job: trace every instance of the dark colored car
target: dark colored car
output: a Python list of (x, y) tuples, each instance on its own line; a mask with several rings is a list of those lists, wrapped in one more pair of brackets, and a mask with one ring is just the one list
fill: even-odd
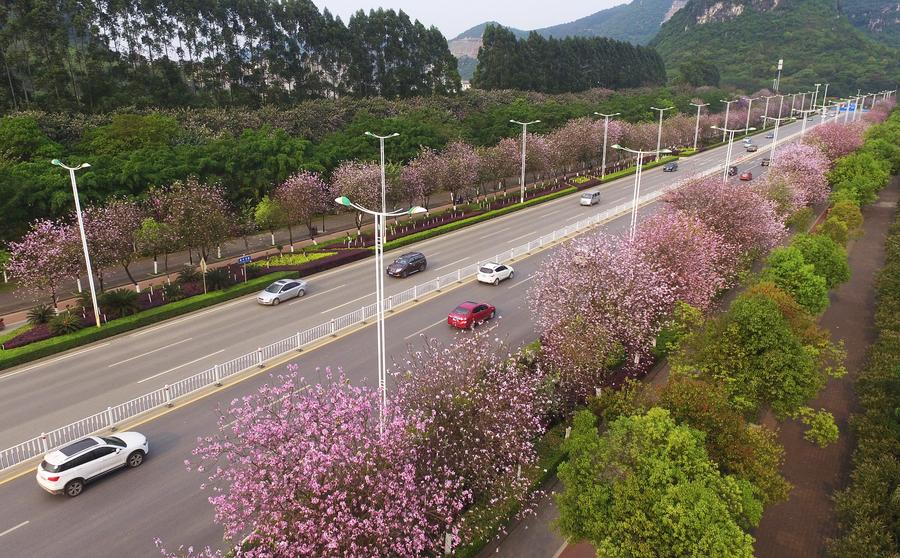
[(746, 147), (746, 151), (749, 152), (754, 152), (758, 151), (758, 146), (754, 144), (748, 144)]
[(765, 167), (768, 166), (770, 166), (770, 158), (763, 158), (760, 164)]
[(767, 139), (774, 139), (774, 132), (770, 132), (765, 135), (766, 140)]
[(489, 319), (493, 319), (496, 313), (496, 308), (490, 304), (468, 301), (461, 304), (448, 315), (447, 321), (450, 326), (462, 329), (471, 329)]
[(738, 170), (737, 166), (729, 166), (727, 174), (729, 176), (734, 176), (738, 174)]
[(424, 271), (427, 266), (427, 261), (424, 255), (418, 252), (410, 252), (399, 257), (391, 264), (387, 267), (387, 274), (396, 277), (406, 277), (413, 273)]
[(677, 170), (679, 165), (675, 162), (671, 162), (666, 164), (663, 168), (663, 172), (673, 172)]
[(741, 173), (739, 179), (742, 181), (751, 181), (753, 178), (752, 172), (748, 171), (744, 171), (746, 172)]

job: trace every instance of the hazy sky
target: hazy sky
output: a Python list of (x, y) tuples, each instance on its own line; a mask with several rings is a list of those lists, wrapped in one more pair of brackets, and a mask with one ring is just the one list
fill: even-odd
[(338, 15), (346, 23), (350, 14), (360, 9), (367, 10), (382, 7), (387, 9), (402, 10), (413, 19), (417, 19), (427, 26), (436, 25), (449, 40), (469, 28), (485, 21), (493, 20), (509, 26), (527, 30), (568, 22), (615, 5), (624, 3), (628, 0), (449, 0), (312, 0), (321, 9), (327, 7), (334, 15)]

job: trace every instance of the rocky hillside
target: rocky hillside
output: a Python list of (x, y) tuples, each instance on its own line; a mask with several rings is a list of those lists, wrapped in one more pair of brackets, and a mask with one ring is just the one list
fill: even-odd
[(783, 91), (809, 90), (814, 82), (827, 81), (831, 83), (829, 95), (855, 93), (858, 87), (869, 91), (892, 88), (900, 78), (900, 51), (877, 41), (853, 26), (848, 18), (844, 17), (833, 0), (689, 0), (661, 29), (651, 43), (663, 57), (671, 76), (682, 63), (700, 61), (716, 65), (721, 76), (721, 82), (750, 90), (772, 85), (778, 58), (784, 58)]
[(896, 48), (900, 48), (900, 3), (896, 0), (843, 0), (839, 6), (841, 13), (849, 19), (853, 25), (862, 30), (877, 40)]

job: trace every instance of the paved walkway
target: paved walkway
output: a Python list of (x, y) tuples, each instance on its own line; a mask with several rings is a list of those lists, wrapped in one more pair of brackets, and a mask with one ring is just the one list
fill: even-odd
[(884, 265), (884, 245), (888, 230), (894, 220), (900, 193), (900, 178), (894, 177), (892, 184), (882, 192), (877, 203), (863, 209), (865, 234), (850, 247), (849, 257), (852, 274), (851, 280), (831, 293), (831, 305), (821, 318), (820, 324), (831, 332), (832, 340), (844, 342), (847, 352), (847, 377), (831, 380), (811, 406), (825, 409), (833, 413), (841, 432), (840, 441), (822, 450), (803, 439), (803, 426), (795, 421), (782, 423), (779, 438), (787, 451), (783, 474), (795, 487), (787, 501), (767, 508), (756, 532), (756, 555), (760, 558), (818, 558), (826, 555), (826, 539), (837, 535), (831, 496), (845, 486), (851, 466), (851, 455), (855, 444), (848, 420), (851, 413), (858, 409), (853, 387), (855, 376), (864, 364), (868, 348), (876, 339), (874, 316), (876, 305), (874, 286), (876, 274)]
[[(816, 408), (824, 407), (834, 413), (842, 434), (839, 443), (823, 450), (803, 440), (801, 425), (791, 421), (781, 426), (780, 438), (787, 452), (784, 474), (796, 487), (787, 503), (768, 507), (757, 533), (756, 555), (760, 558), (824, 557), (825, 538), (834, 534), (830, 495), (845, 484), (853, 445), (847, 418), (852, 409), (852, 376), (860, 367), (868, 346), (874, 341), (873, 319), (874, 313), (874, 275), (882, 267), (884, 259), (884, 241), (900, 196), (900, 178), (894, 177), (893, 184), (882, 192), (879, 202), (864, 209), (864, 236), (849, 247), (849, 260), (853, 274), (849, 282), (831, 293), (832, 304), (819, 322), (831, 331), (833, 339), (844, 339), (848, 353), (848, 376), (839, 380), (832, 380), (812, 406)], [(595, 553), (591, 545), (583, 542), (568, 545), (552, 525), (559, 515), (552, 494), (562, 489), (561, 482), (554, 476), (543, 488), (544, 492), (536, 506), (536, 513), (510, 526), (507, 535), (499, 537), (484, 548), (477, 557), (593, 558)], [(653, 385), (663, 385), (668, 379), (668, 361), (662, 361), (647, 374), (645, 381)], [(742, 290), (733, 288), (717, 306), (724, 309)], [(754, 271), (759, 271), (764, 262), (754, 264)]]

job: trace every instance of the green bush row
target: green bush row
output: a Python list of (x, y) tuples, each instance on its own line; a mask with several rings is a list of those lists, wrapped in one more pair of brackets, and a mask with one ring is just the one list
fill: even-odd
[[(632, 166), (625, 169), (608, 174), (604, 177), (601, 183), (606, 183), (624, 176), (633, 175), (636, 171), (636, 166)], [(648, 170), (679, 159), (679, 156), (668, 156), (662, 157), (659, 161), (655, 161), (643, 165), (642, 170)]]
[(297, 272), (275, 272), (222, 290), (195, 296), (146, 310), (135, 315), (114, 320), (98, 328), (89, 327), (73, 333), (55, 337), (13, 349), (0, 351), (0, 370), (42, 358), (175, 317), (258, 291), (276, 279), (297, 277)]
[(388, 251), (431, 238), (510, 213), (562, 197), (577, 192), (577, 188), (571, 187), (526, 201), (524, 204), (520, 203), (512, 205), (458, 221), (439, 226), (431, 229), (411, 234), (385, 243), (384, 249)]

